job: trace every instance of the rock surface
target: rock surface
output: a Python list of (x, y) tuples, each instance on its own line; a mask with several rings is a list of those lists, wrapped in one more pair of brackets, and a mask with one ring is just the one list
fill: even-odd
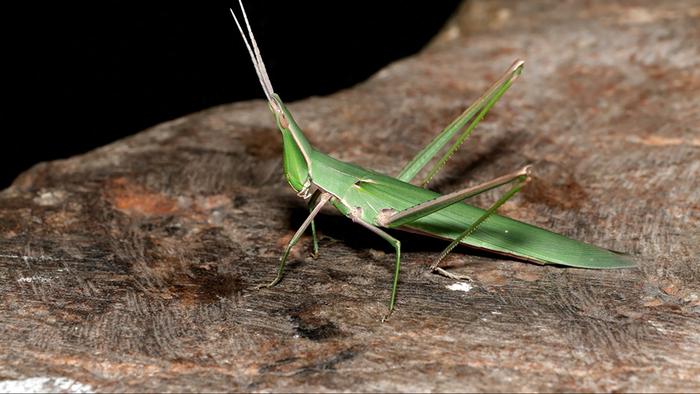
[[(0, 194), (0, 379), (24, 382), (44, 376), (101, 391), (476, 391), (700, 391), (700, 66), (700, 2), (523, 2), (469, 1), (431, 46), (415, 57), (392, 64), (364, 84), (328, 97), (309, 99), (289, 106), (313, 143), (338, 158), (393, 174), (519, 56), (527, 59), (525, 73), (432, 186), (444, 193), (533, 163), (537, 177), (501, 213), (586, 241), (634, 255), (640, 267), (622, 271), (593, 271), (537, 266), (458, 248), (447, 261), (453, 271), (470, 275), (475, 282), (465, 285), (424, 273), (445, 243), (398, 233), (406, 247), (397, 310), (387, 323), (380, 323), (389, 295), (393, 253), (384, 242), (330, 211), (320, 217), (321, 257), (308, 258), (310, 239), (305, 237), (294, 251), (284, 282), (272, 289), (256, 291), (253, 286), (272, 279), (279, 254), (308, 211), (282, 178), (279, 135), (262, 100), (223, 106), (177, 119), (78, 157), (34, 166)], [(497, 196), (493, 192), (474, 202), (483, 205)]]

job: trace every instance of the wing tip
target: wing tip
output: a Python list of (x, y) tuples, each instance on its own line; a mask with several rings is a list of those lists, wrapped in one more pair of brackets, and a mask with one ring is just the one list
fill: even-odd
[(588, 269), (598, 269), (602, 270), (613, 269), (629, 269), (638, 267), (638, 263), (630, 255), (616, 252), (609, 251), (611, 255), (607, 256), (591, 257), (585, 259), (588, 261), (580, 261), (582, 262), (564, 264), (564, 266)]

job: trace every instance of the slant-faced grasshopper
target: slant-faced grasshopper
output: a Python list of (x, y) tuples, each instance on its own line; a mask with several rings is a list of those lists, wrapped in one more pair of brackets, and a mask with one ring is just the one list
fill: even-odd
[[(324, 205), (331, 204), (344, 215), (389, 242), (395, 248), (395, 267), (389, 304), (389, 314), (394, 310), (399, 276), (401, 242), (382, 229), (399, 229), (452, 241), (430, 267), (432, 271), (456, 279), (463, 279), (439, 267), (440, 263), (452, 249), (461, 243), (476, 248), (541, 264), (555, 264), (573, 267), (602, 269), (629, 267), (634, 265), (628, 258), (612, 251), (589, 245), (537, 227), (495, 214), (496, 210), (517, 193), (530, 179), (530, 166), (479, 185), (470, 187), (444, 195), (428, 190), (425, 186), (469, 136), (473, 130), (521, 73), (524, 62), (516, 61), (505, 74), (410, 161), (395, 178), (332, 158), (312, 146), (278, 95), (274, 92), (241, 0), (239, 1), (247, 31), (247, 36), (232, 9), (231, 12), (247, 48), (283, 141), (283, 162), (286, 179), (299, 196), (309, 201), (310, 214), (289, 242), (281, 258), (275, 279), (264, 287), (274, 286), (282, 279), (287, 258), (291, 249), (295, 245), (307, 228), (311, 226), (314, 255), (319, 254), (314, 219)], [(509, 184), (510, 189), (486, 210), (467, 205), (464, 200), (489, 190)], [(426, 177), (415, 185), (410, 183), (425, 166), (429, 164), (442, 148), (456, 136), (455, 142), (433, 165)]]

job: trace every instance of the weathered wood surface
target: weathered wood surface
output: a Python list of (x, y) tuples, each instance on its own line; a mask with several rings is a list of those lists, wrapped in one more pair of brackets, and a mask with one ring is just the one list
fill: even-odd
[[(281, 250), (307, 212), (282, 178), (278, 133), (263, 101), (222, 106), (161, 125), (79, 157), (36, 165), (0, 195), (0, 380), (45, 376), (64, 377), (104, 391), (231, 390), (585, 391), (700, 390), (700, 126), (700, 2), (470, 2), (428, 49), (418, 56), (391, 65), (364, 84), (329, 97), (308, 99), (290, 106), (313, 143), (334, 156), (393, 174), (434, 134), (474, 98), (517, 56), (528, 59), (525, 73), (434, 186), (442, 192), (499, 175), (530, 162), (538, 176), (502, 213), (596, 244), (632, 253), (639, 263), (639, 269), (606, 272), (542, 267), (458, 249), (447, 262), (455, 270), (475, 278), (469, 292), (448, 290), (454, 282), (426, 274), (425, 269), (445, 243), (399, 234), (406, 249), (397, 311), (387, 323), (379, 323), (388, 301), (393, 260), (384, 242), (330, 211), (317, 222), (323, 235), (320, 259), (308, 258), (309, 237), (295, 251), (284, 282), (271, 290), (255, 291), (253, 286), (271, 279)], [(477, 200), (484, 204), (496, 194)]]

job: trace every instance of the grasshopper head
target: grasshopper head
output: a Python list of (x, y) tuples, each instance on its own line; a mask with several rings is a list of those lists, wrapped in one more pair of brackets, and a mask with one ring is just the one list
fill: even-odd
[(262, 88), (268, 101), (269, 107), (275, 118), (280, 131), (284, 134), (285, 131), (290, 132), (290, 128), (298, 129), (285, 105), (280, 98), (274, 91), (259, 49), (250, 25), (241, 0), (239, 0), (239, 5), (241, 9), (245, 23), (246, 30), (247, 36), (234, 11), (230, 9), (232, 15), (245, 44)]
[(288, 110), (278, 95), (274, 92), (257, 44), (251, 28), (241, 0), (239, 2), (248, 35), (246, 35), (234, 11), (230, 10), (236, 24), (245, 44), (259, 80), (268, 101), (269, 107), (275, 118), (283, 139), (283, 157), (286, 177), (291, 186), (296, 190), (302, 192), (307, 190), (311, 183), (311, 161), (310, 157), (312, 150), (311, 146), (296, 123)]
[(283, 159), (286, 177), (291, 186), (298, 192), (303, 190), (308, 187), (310, 183), (310, 165), (309, 154), (311, 150), (311, 146), (289, 111), (277, 94), (272, 92), (269, 103), (269, 107), (276, 120), (277, 126), (282, 134), (283, 144)]
[(290, 125), (290, 118), (293, 122), (291, 115), (286, 107), (280, 98), (275, 92), (271, 96), (269, 103), (269, 107), (272, 113), (276, 120), (277, 125), (281, 132), (289, 131)]

